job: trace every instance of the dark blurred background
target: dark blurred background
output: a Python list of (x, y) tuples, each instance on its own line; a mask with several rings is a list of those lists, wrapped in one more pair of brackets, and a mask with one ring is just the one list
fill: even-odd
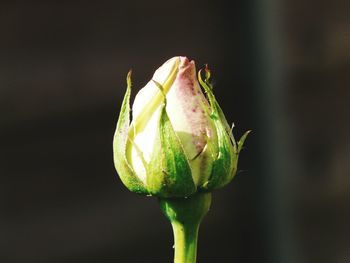
[(235, 121), (234, 135), (238, 137), (249, 128), (253, 130), (241, 155), (238, 175), (230, 185), (214, 193), (212, 208), (201, 226), (198, 262), (350, 263), (350, 89), (350, 30), (349, 1), (304, 1), (300, 0), (260, 1), (106, 1), (1, 1), (0, 6), (0, 140), (1, 144), (0, 187), (0, 263), (85, 262), (173, 262), (171, 226), (160, 212), (156, 198), (142, 197), (129, 192), (121, 183), (113, 167), (112, 152), (112, 139), (126, 85), (125, 80), (128, 69), (133, 68), (134, 95), (149, 80), (156, 68), (169, 58), (178, 55), (185, 55), (196, 61), (198, 69), (208, 62), (212, 70), (216, 95), (229, 121)]

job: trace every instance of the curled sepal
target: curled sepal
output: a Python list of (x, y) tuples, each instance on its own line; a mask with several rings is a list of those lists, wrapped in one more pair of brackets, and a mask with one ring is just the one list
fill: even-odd
[(230, 137), (227, 133), (225, 128), (218, 120), (215, 125), (216, 125), (217, 134), (218, 138), (218, 153), (217, 157), (212, 166), (212, 171), (207, 183), (203, 185), (203, 190), (207, 190), (211, 191), (211, 190), (219, 188), (229, 183), (233, 178), (235, 174), (234, 173), (237, 155), (235, 154), (235, 150), (232, 144)]
[(181, 143), (172, 126), (166, 111), (165, 102), (161, 107), (157, 140), (155, 140), (154, 149), (149, 163), (147, 166), (147, 188), (152, 195), (165, 198), (168, 197), (186, 197), (196, 192), (196, 186), (192, 178), (191, 169)]
[(129, 129), (130, 121), (130, 106), (131, 84), (131, 71), (128, 72), (127, 79), (127, 88), (122, 104), (118, 121), (113, 141), (113, 146), (114, 164), (120, 178), (123, 183), (130, 191), (142, 194), (149, 194), (145, 187), (143, 183), (139, 180), (132, 168), (128, 162), (126, 156), (126, 147)]
[(210, 191), (222, 187), (230, 182), (233, 178), (237, 170), (238, 156), (244, 141), (248, 135), (249, 131), (243, 135), (237, 146), (236, 142), (233, 136), (232, 131), (225, 117), (223, 112), (216, 99), (212, 91), (212, 86), (210, 80), (211, 73), (206, 65), (205, 72), (205, 79), (203, 80), (201, 76), (201, 71), (199, 71), (198, 76), (199, 82), (206, 92), (210, 105), (212, 111), (210, 115), (211, 119), (214, 121), (218, 138), (218, 154), (213, 164), (211, 175), (206, 183), (202, 185), (201, 190)]
[(240, 139), (237, 143), (237, 148), (235, 153), (235, 157), (236, 157), (234, 160), (232, 173), (234, 177), (235, 173), (236, 175), (238, 162), (239, 156), (239, 154), (243, 147), (243, 145), (248, 135), (251, 131), (252, 130), (248, 130), (242, 135)]
[(242, 149), (243, 146), (246, 139), (248, 135), (251, 131), (252, 130), (249, 130), (247, 131), (243, 134), (238, 142), (238, 144), (237, 153), (239, 154)]
[(212, 91), (213, 89), (212, 85), (210, 82), (211, 73), (207, 64), (206, 63), (205, 70), (205, 79), (203, 80), (201, 75), (201, 69), (198, 73), (198, 78), (201, 85), (203, 87), (206, 94), (209, 100), (210, 106), (212, 110), (211, 117), (213, 119), (219, 118), (226, 131), (229, 135), (233, 144), (236, 148), (236, 144), (230, 127), (223, 112), (216, 99)]

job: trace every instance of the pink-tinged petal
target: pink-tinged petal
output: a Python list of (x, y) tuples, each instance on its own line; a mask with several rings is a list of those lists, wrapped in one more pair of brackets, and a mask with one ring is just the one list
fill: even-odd
[(209, 107), (208, 103), (198, 83), (196, 76), (196, 70), (194, 61), (190, 61), (185, 57), (180, 57), (179, 71), (173, 84), (167, 94), (167, 111), (171, 122), (183, 145), (186, 154), (189, 160), (193, 160), (191, 164), (193, 177), (196, 183), (205, 180), (209, 175), (209, 171), (202, 171), (205, 170), (210, 170), (210, 167), (205, 167), (208, 161), (206, 160), (211, 153), (207, 153), (204, 151), (208, 140), (216, 139), (216, 133), (214, 125), (207, 113), (205, 108)]
[[(200, 87), (196, 77), (196, 70), (194, 61), (190, 61), (185, 57), (178, 56), (170, 59), (157, 69), (152, 78), (145, 87), (140, 90), (136, 96), (133, 106), (133, 119), (129, 134), (130, 140), (127, 154), (127, 158), (134, 168), (137, 175), (144, 182), (146, 182), (146, 174), (145, 163), (148, 163), (152, 154), (155, 140), (157, 139), (158, 122), (160, 111), (160, 107), (164, 102), (164, 93), (166, 96), (166, 110), (171, 123), (183, 146), (186, 155), (190, 163), (193, 178), (196, 185), (203, 184), (210, 176), (213, 152), (217, 151), (211, 147), (207, 147), (208, 140), (217, 141), (216, 130), (214, 124), (208, 115), (209, 109), (209, 105)], [(160, 84), (164, 88), (162, 93), (154, 81)]]

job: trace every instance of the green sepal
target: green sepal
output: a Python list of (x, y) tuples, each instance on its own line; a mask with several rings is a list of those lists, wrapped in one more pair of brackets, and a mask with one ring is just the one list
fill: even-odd
[(208, 181), (202, 185), (201, 190), (210, 191), (224, 186), (232, 180), (237, 170), (238, 156), (244, 142), (249, 132), (249, 131), (244, 134), (238, 144), (238, 148), (232, 133), (232, 131), (228, 124), (223, 112), (216, 99), (212, 91), (212, 87), (209, 81), (211, 75), (207, 65), (205, 71), (205, 78), (204, 82), (201, 76), (201, 71), (199, 71), (198, 76), (199, 81), (206, 93), (209, 101), (212, 112), (211, 111), (210, 117), (213, 121), (215, 125), (218, 139), (218, 154), (213, 164), (212, 171)]
[(198, 78), (201, 85), (203, 87), (206, 94), (209, 100), (210, 106), (212, 110), (211, 114), (211, 118), (214, 119), (219, 118), (226, 131), (229, 135), (234, 146), (236, 147), (236, 143), (233, 136), (231, 129), (221, 108), (218, 103), (212, 91), (213, 89), (212, 84), (211, 86), (210, 80), (211, 74), (207, 64), (205, 70), (205, 77), (204, 82), (201, 76), (201, 69), (198, 73)]
[(203, 189), (211, 191), (211, 190), (216, 189), (222, 187), (227, 184), (233, 179), (234, 175), (233, 170), (234, 170), (234, 166), (237, 162), (236, 161), (237, 156), (235, 153), (235, 149), (231, 141), (230, 137), (227, 133), (225, 128), (218, 119), (215, 123), (218, 139), (218, 153), (217, 157), (214, 162), (212, 167), (212, 171), (207, 183), (203, 185)]
[(159, 126), (157, 138), (154, 145), (154, 149), (149, 163), (147, 166), (147, 188), (150, 194), (163, 198), (176, 197), (187, 197), (196, 192), (196, 186), (193, 180), (190, 166), (182, 145), (172, 126), (166, 111), (166, 104), (164, 99), (164, 102), (161, 106), (160, 113)]
[(239, 154), (242, 149), (244, 143), (248, 135), (251, 131), (252, 130), (249, 130), (247, 131), (243, 134), (238, 142), (237, 153)]
[(129, 129), (130, 123), (130, 106), (131, 84), (131, 71), (128, 72), (127, 79), (127, 88), (122, 104), (113, 141), (113, 146), (114, 164), (120, 178), (123, 183), (130, 191), (142, 194), (148, 194), (148, 192), (140, 179), (136, 175), (129, 163), (126, 157), (126, 146), (128, 138)]
[(236, 157), (233, 164), (232, 171), (233, 177), (236, 174), (237, 170), (239, 155), (243, 147), (243, 145), (248, 135), (251, 131), (250, 129), (243, 134), (237, 144), (237, 150), (235, 152)]

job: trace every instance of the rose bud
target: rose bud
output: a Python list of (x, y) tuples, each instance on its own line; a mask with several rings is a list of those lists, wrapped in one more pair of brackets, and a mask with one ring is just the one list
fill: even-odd
[[(213, 94), (210, 82), (210, 72), (206, 67), (204, 81), (199, 71), (197, 80), (194, 60), (190, 61), (185, 57), (174, 57), (163, 64), (154, 74), (152, 79), (137, 93), (132, 109), (132, 120), (130, 124), (131, 73), (129, 72), (127, 79), (127, 90), (122, 105), (113, 142), (115, 167), (122, 181), (128, 189), (134, 192), (166, 198), (173, 197), (187, 197), (197, 192), (210, 191), (223, 186), (231, 181), (237, 170), (238, 156), (248, 132), (244, 134), (237, 144), (234, 139), (232, 132), (220, 107)], [(204, 90), (206, 97), (203, 93), (200, 84)]]

